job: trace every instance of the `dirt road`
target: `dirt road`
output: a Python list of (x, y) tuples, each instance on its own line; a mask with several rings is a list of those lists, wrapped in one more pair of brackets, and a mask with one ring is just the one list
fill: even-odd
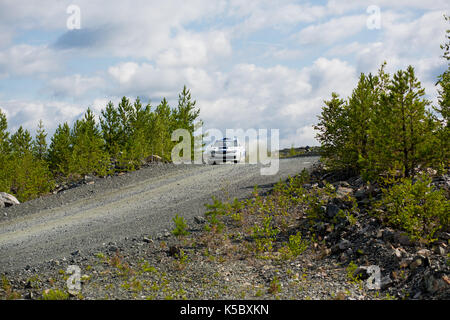
[(247, 165), (243, 164), (211, 166), (205, 165), (180, 165), (156, 164), (125, 175), (95, 180), (94, 184), (86, 185), (57, 194), (44, 197), (12, 207), (0, 209), (0, 272), (10, 271), (68, 256), (78, 250), (89, 252), (107, 243), (114, 242), (118, 243), (126, 237), (152, 236), (173, 229), (172, 219), (176, 213), (190, 221), (196, 216), (202, 216), (205, 210), (204, 204), (210, 202), (213, 195), (223, 199), (230, 197), (244, 198), (253, 191), (254, 184), (266, 189), (281, 179), (300, 173), (303, 168), (309, 168), (319, 157), (281, 159), (279, 173), (271, 176), (261, 176), (259, 165)]

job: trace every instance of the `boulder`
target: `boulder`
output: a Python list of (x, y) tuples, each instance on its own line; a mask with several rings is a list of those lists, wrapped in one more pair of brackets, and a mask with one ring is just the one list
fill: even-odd
[(337, 215), (340, 209), (336, 204), (332, 203), (328, 203), (326, 207), (326, 216), (330, 218), (332, 218)]
[(337, 189), (336, 193), (336, 197), (340, 199), (344, 199), (345, 198), (353, 193), (353, 189), (348, 187), (339, 186)]
[(150, 162), (161, 162), (163, 161), (161, 157), (157, 155), (151, 155), (146, 158), (145, 157), (145, 162), (149, 163)]
[(15, 205), (20, 204), (20, 203), (14, 196), (4, 192), (0, 192), (0, 208), (7, 207)]

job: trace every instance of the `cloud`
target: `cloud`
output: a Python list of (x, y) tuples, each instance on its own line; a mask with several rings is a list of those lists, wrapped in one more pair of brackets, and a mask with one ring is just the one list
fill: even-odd
[(54, 72), (59, 69), (58, 62), (59, 58), (53, 51), (44, 46), (33, 46), (25, 44), (13, 46), (0, 52), (0, 75), (2, 74), (11, 76), (15, 75), (20, 76), (32, 76)]
[(105, 86), (105, 82), (103, 78), (99, 76), (89, 77), (83, 76), (79, 74), (72, 75), (59, 78), (54, 78), (49, 81), (46, 90), (49, 90), (53, 96), (60, 97), (81, 97), (90, 91), (94, 91), (104, 87)]
[(0, 101), (0, 108), (5, 111), (6, 111), (8, 123), (8, 131), (14, 132), (21, 126), (29, 130), (34, 135), (39, 119), (42, 119), (47, 132), (51, 133), (56, 129), (57, 125), (66, 122), (66, 121), (70, 123), (83, 114), (85, 110), (85, 108), (75, 104), (71, 104), (61, 101), (53, 101), (41, 102), (17, 100), (7, 100), (5, 101)]
[[(430, 3), (416, 0), (376, 1), (381, 10), (381, 30), (367, 31), (367, 6), (375, 4), (369, 0), (344, 0), (323, 2), (254, 0), (133, 1), (77, 0), (76, 5), (80, 6), (82, 30), (67, 30), (66, 25), (68, 2), (49, 0), (34, 2), (19, 0), (3, 0), (0, 4), (0, 83), (0, 107), (6, 108), (14, 126), (22, 122), (33, 128), (41, 116), (51, 127), (60, 122), (71, 121), (83, 113), (87, 106), (92, 106), (97, 113), (111, 100), (116, 103), (123, 96), (158, 102), (165, 96), (173, 107), (184, 84), (190, 89), (201, 110), (201, 116), (207, 126), (221, 128), (279, 128), (282, 144), (313, 144), (313, 125), (324, 101), (335, 91), (344, 97), (350, 94), (360, 72), (376, 72), (383, 60), (387, 60), (389, 73), (411, 64), (416, 67), (417, 74), (428, 92), (432, 90), (435, 78), (446, 66), (439, 45), (444, 42), (446, 24), (441, 15), (450, 9), (446, 1), (437, 0)], [(32, 79), (32, 85), (18, 98), (23, 82)]]
[(348, 16), (332, 19), (324, 23), (311, 25), (303, 29), (298, 33), (297, 38), (300, 43), (304, 45), (310, 44), (317, 45), (321, 44), (326, 45), (332, 44), (355, 35), (366, 28), (367, 15), (354, 15), (352, 16)]

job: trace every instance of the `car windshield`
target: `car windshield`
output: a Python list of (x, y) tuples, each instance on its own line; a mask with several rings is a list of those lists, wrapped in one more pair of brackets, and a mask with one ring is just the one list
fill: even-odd
[(226, 141), (216, 141), (213, 146), (216, 147), (230, 147), (237, 146), (237, 141), (228, 140)]

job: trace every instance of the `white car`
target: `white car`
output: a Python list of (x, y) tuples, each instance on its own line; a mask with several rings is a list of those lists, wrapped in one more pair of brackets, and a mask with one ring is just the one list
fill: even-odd
[(241, 145), (238, 139), (224, 138), (221, 140), (217, 140), (213, 145), (209, 147), (204, 155), (204, 159), (206, 163), (211, 164), (217, 164), (221, 163), (232, 162), (236, 163), (245, 161), (245, 147)]

